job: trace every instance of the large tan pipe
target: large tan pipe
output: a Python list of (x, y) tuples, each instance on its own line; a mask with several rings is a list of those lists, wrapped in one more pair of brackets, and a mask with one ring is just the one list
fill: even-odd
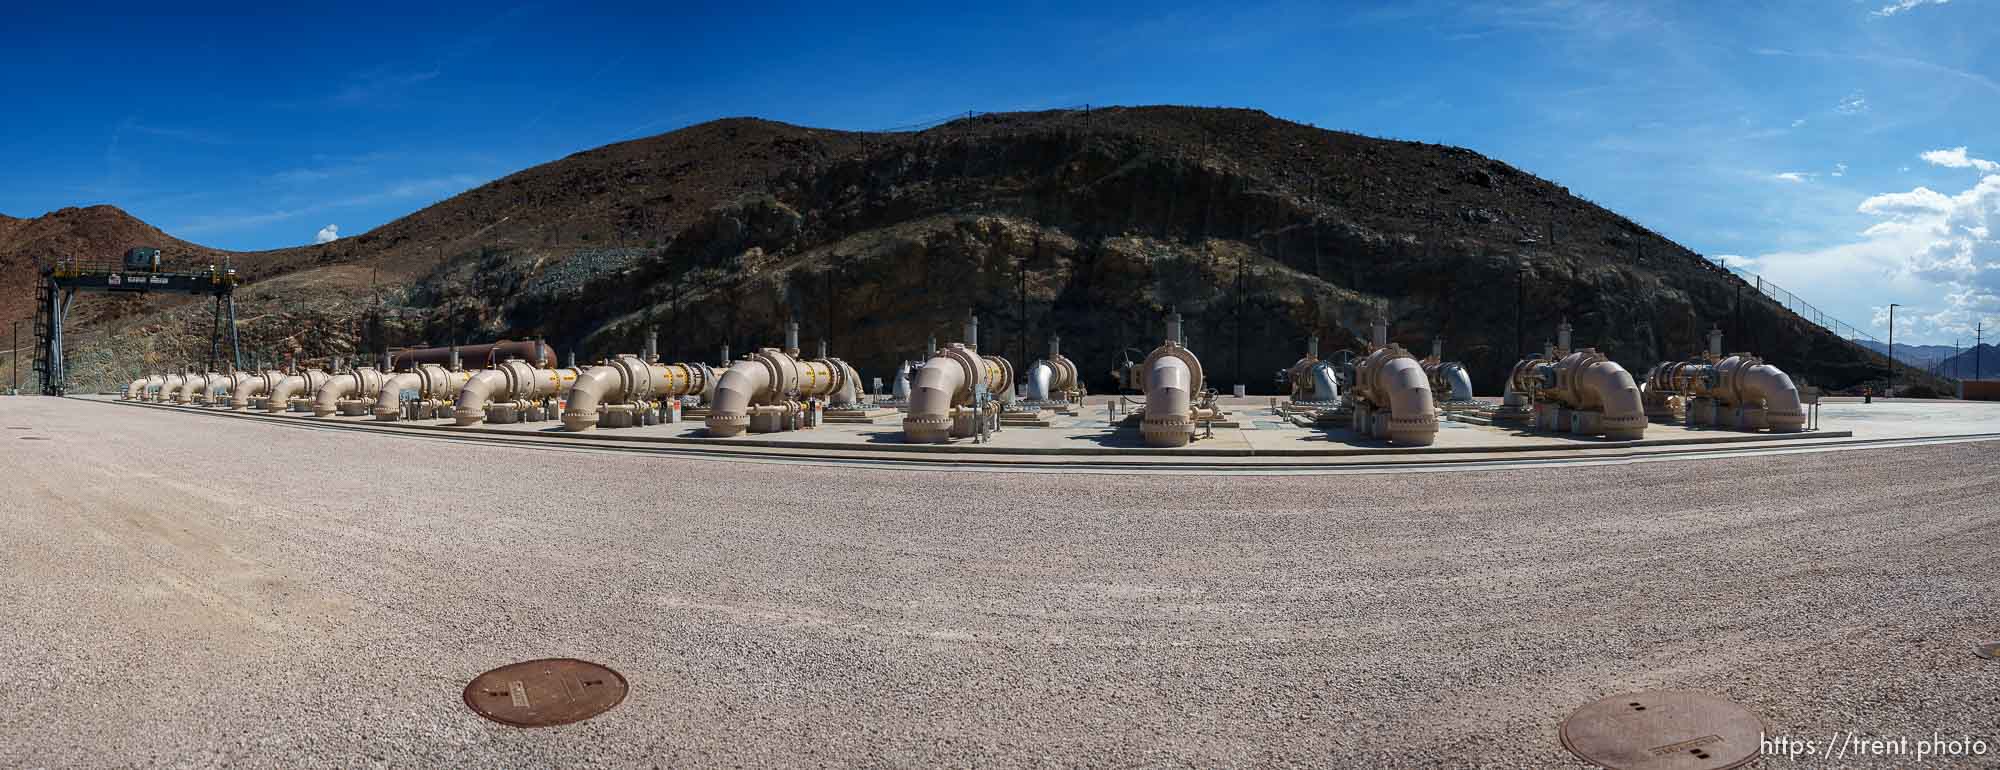
[(454, 350), (458, 355), (462, 367), (483, 369), (511, 359), (520, 360), (543, 367), (554, 367), (557, 361), (556, 352), (542, 341), (516, 341), (503, 340), (492, 343), (416, 349), (391, 350), (392, 368), (407, 368), (413, 371), (424, 364), (449, 365)]
[(253, 398), (268, 393), (276, 383), (286, 376), (283, 372), (276, 370), (269, 370), (252, 375), (235, 386), (230, 403), (231, 408), (237, 410), (247, 410)]
[(591, 431), (599, 423), (601, 407), (608, 404), (629, 404), (710, 392), (716, 385), (713, 370), (704, 364), (649, 362), (633, 354), (623, 354), (576, 374), (575, 370), (560, 370), (570, 373), (574, 383), (567, 386), (568, 400), (561, 418), (566, 431)]
[(473, 425), (485, 420), (485, 407), (492, 401), (520, 401), (560, 395), (570, 388), (580, 377), (574, 368), (539, 369), (524, 361), (509, 360), (495, 368), (473, 374), (459, 391), (453, 415), (457, 425)]
[[(1640, 440), (1649, 421), (1645, 415), (1641, 395), (1633, 377), (1620, 364), (1607, 360), (1596, 360), (1580, 367), (1575, 373), (1575, 389), (1580, 397), (1576, 406), (1582, 409), (1588, 409), (1594, 406), (1601, 410), (1604, 434), (1608, 440)], [(1565, 363), (1587, 353), (1578, 352), (1565, 359)]]
[(121, 400), (134, 400), (142, 393), (146, 383), (146, 378), (142, 377), (131, 381)]
[(472, 374), (462, 370), (453, 371), (436, 364), (422, 364), (414, 371), (397, 374), (385, 380), (373, 410), (374, 418), (383, 421), (394, 421), (400, 418), (402, 401), (401, 394), (405, 389), (416, 389), (419, 400), (441, 400), (455, 397)]
[(162, 403), (169, 403), (175, 400), (185, 378), (184, 374), (169, 374), (163, 380), (161, 387), (155, 396), (153, 400)]
[(749, 421), (748, 408), (752, 401), (770, 388), (771, 372), (764, 363), (754, 360), (743, 360), (735, 363), (724, 373), (718, 382), (715, 399), (704, 425), (710, 435), (724, 437), (739, 435), (747, 429)]
[(1192, 375), (1186, 362), (1175, 356), (1161, 356), (1153, 361), (1146, 375), (1145, 404), (1141, 429), (1144, 440), (1149, 446), (1170, 447), (1184, 446), (1191, 440), (1193, 431), (1192, 408)]
[(931, 359), (915, 374), (910, 390), (909, 407), (903, 422), (904, 438), (907, 443), (947, 443), (950, 437), (951, 418), (949, 413), (957, 393), (964, 389), (967, 370), (956, 360), (948, 356), (939, 356)]
[[(1655, 367), (1649, 378), (1648, 386), (1656, 392), (1683, 392), (1711, 399), (1728, 406), (1762, 407), (1765, 411), (1766, 422), (1774, 432), (1797, 432), (1803, 430), (1806, 420), (1803, 404), (1794, 382), (1780, 369), (1748, 354), (1737, 354), (1718, 360), (1664, 363)], [(1720, 346), (1718, 340), (1711, 342), (1712, 346)]]
[(286, 411), (290, 406), (290, 400), (295, 396), (313, 397), (332, 377), (320, 369), (308, 369), (296, 375), (284, 377), (269, 387), (267, 402), (265, 408), (267, 412), (276, 413)]
[(1434, 444), (1439, 427), (1436, 408), (1428, 377), (1419, 361), (1397, 344), (1376, 349), (1356, 364), (1353, 396), (1377, 409), (1388, 408), (1387, 437), (1392, 443), (1421, 446)]
[(179, 390), (175, 395), (174, 401), (179, 404), (189, 404), (193, 403), (194, 396), (199, 393), (207, 381), (207, 375), (190, 373), (183, 379)]
[(1773, 365), (1760, 363), (1749, 367), (1738, 374), (1737, 386), (1747, 402), (1763, 401), (1767, 422), (1773, 432), (1798, 432), (1804, 429), (1806, 417), (1802, 402), (1795, 384), (1789, 376)]
[(904, 440), (908, 443), (943, 443), (949, 440), (952, 421), (951, 408), (971, 405), (975, 397), (976, 385), (983, 382), (996, 399), (1004, 396), (1014, 379), (1011, 364), (1005, 358), (985, 356), (959, 342), (940, 350), (913, 375), (908, 411), (904, 419)]
[(385, 377), (381, 371), (371, 366), (354, 368), (330, 378), (314, 395), (313, 414), (321, 418), (332, 415), (339, 409), (340, 401), (350, 397), (371, 402), (379, 396)]
[(775, 348), (763, 348), (735, 363), (718, 378), (714, 401), (705, 424), (709, 435), (723, 437), (739, 435), (749, 427), (751, 407), (787, 403), (793, 398), (820, 398), (833, 395), (848, 387), (850, 369), (836, 359), (800, 360), (789, 353)]

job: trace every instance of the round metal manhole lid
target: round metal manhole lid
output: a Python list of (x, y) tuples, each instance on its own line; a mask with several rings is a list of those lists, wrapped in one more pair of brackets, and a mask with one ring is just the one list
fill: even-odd
[(1603, 767), (1620, 769), (1703, 770), (1738, 767), (1758, 759), (1765, 727), (1761, 718), (1736, 703), (1702, 693), (1683, 691), (1644, 691), (1611, 696), (1581, 707), (1563, 722), (1560, 732), (1563, 745), (1578, 757)]
[(466, 705), (478, 714), (494, 721), (518, 727), (537, 727), (567, 724), (589, 719), (604, 713), (622, 702), (628, 691), (627, 682), (619, 673), (605, 666), (569, 658), (552, 658), (510, 664), (479, 675), (468, 684), (463, 695)]

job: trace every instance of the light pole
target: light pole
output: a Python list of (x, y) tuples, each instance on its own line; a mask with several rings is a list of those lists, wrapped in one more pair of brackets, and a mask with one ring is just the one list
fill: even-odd
[(18, 394), (18, 369), (19, 347), (18, 343), (19, 335), (18, 329), (20, 321), (17, 319), (12, 322), (12, 349), (10, 359), (12, 375), (11, 393)]
[(1885, 398), (1893, 396), (1894, 388), (1894, 379), (1896, 371), (1896, 359), (1894, 353), (1895, 311), (1900, 305), (1892, 302), (1889, 306), (1889, 330), (1888, 349), (1889, 366), (1888, 385), (1884, 393)]

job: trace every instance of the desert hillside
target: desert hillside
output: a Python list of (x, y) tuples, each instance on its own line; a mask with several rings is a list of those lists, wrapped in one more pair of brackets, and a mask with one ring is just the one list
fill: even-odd
[[(1465, 149), (1326, 131), (1248, 110), (1146, 107), (979, 115), (914, 133), (859, 134), (734, 118), (592, 150), (516, 173), (363, 234), (324, 245), (233, 255), (177, 241), (109, 207), (69, 209), (32, 220), (0, 219), (0, 277), (10, 318), (30, 315), (32, 261), (55, 253), (110, 259), (132, 244), (163, 245), (172, 259), (228, 259), (253, 282), (240, 294), (245, 345), (267, 355), (325, 356), (394, 345), (540, 336), (585, 358), (636, 348), (646, 328), (659, 328), (667, 356), (711, 360), (724, 342), (736, 351), (776, 343), (788, 316), (871, 375), (883, 375), (932, 335), (950, 342), (967, 311), (981, 316), (985, 349), (1032, 360), (1052, 333), (1098, 382), (1125, 352), (1155, 345), (1165, 309), (1178, 307), (1216, 388), (1241, 380), (1262, 392), (1316, 332), (1327, 351), (1358, 345), (1375, 306), (1387, 308), (1395, 339), (1420, 354), (1441, 334), (1448, 358), (1466, 361), (1480, 392), (1493, 393), (1522, 345), (1536, 350), (1562, 317), (1575, 324), (1577, 344), (1597, 347), (1641, 374), (1652, 362), (1697, 351), (1711, 322), (1730, 330), (1741, 281), (1689, 250), (1560, 186)], [(206, 307), (192, 301), (98, 302), (70, 332), (78, 387), (97, 387), (206, 357)], [(1729, 348), (1752, 351), (1824, 387), (1853, 387), (1880, 376), (1882, 358), (1753, 299)]]

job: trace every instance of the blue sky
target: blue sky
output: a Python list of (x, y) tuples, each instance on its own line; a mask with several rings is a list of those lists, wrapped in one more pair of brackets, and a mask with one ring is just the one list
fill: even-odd
[(181, 238), (221, 248), (253, 250), (310, 243), (331, 225), (348, 237), (510, 172), (594, 147), (724, 116), (753, 115), (836, 129), (885, 129), (967, 111), (1155, 103), (1245, 106), (1324, 127), (1470, 147), (1551, 179), (1702, 252), (1754, 271), (1881, 337), (1883, 307), (1898, 301), (1898, 341), (1947, 342), (2000, 321), (2000, 63), (1993, 54), (2000, 0), (1829, 0), (1767, 3), (1459, 2), (1417, 0), (1376, 6), (1340, 3), (1006, 3), (969, 11), (944, 3), (852, 9), (840, 4), (674, 5), (345, 5), (276, 13), (263, 6), (158, 15), (41, 3), (10, 13), (0, 93), (12, 110), (0, 134), (0, 213), (29, 217), (68, 205), (113, 203)]

